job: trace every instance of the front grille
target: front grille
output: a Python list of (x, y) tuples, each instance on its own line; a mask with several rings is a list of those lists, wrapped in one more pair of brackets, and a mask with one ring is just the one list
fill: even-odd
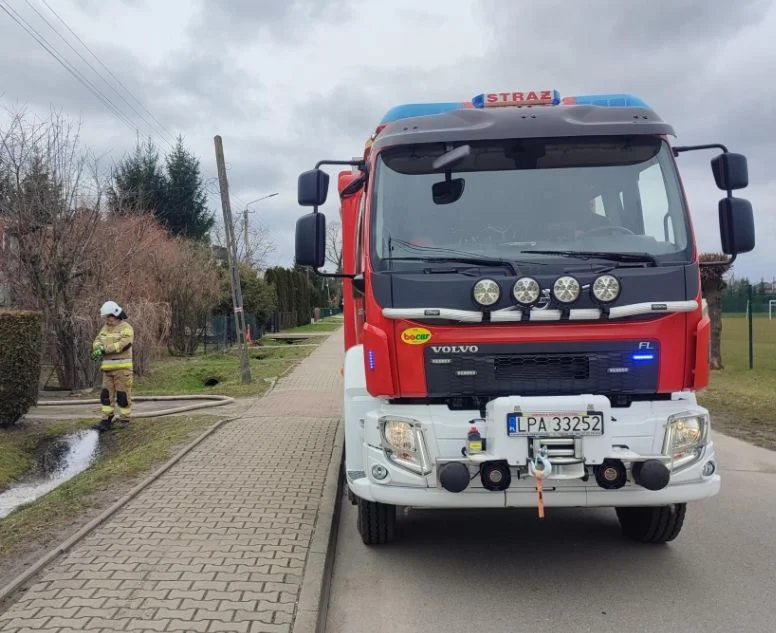
[(522, 380), (552, 380), (559, 379), (588, 380), (590, 372), (589, 356), (585, 355), (546, 354), (542, 355), (533, 354), (496, 357), (494, 361), (495, 379), (499, 381)]
[[(574, 343), (537, 345), (495, 345), (463, 346), (468, 350), (461, 352), (446, 352), (441, 347), (425, 349), (425, 367), (428, 397), (465, 397), (469, 396), (494, 397), (505, 395), (560, 395), (586, 393), (603, 394), (610, 396), (656, 393), (658, 384), (659, 359), (656, 342), (651, 351), (651, 358), (645, 361), (632, 342), (608, 341), (586, 344)], [(445, 349), (457, 349), (453, 345)]]

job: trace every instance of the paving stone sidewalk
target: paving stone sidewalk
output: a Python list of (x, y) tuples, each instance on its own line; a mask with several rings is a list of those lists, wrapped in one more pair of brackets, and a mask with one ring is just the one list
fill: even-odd
[(338, 330), (240, 419), (225, 424), (60, 559), (55, 560), (4, 614), (0, 614), (0, 632), (126, 631), (289, 633), (302, 580), (303, 570), (334, 445), (341, 404), (342, 330)]

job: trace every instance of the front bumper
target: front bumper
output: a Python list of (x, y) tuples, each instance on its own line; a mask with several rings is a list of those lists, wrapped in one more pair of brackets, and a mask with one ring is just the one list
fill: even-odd
[[(652, 506), (695, 501), (716, 495), (721, 487), (713, 443), (709, 440), (696, 451), (696, 456), (690, 463), (678, 464), (669, 457), (664, 440), (669, 419), (678, 414), (708, 415), (707, 411), (697, 405), (693, 394), (676, 394), (671, 401), (635, 402), (626, 408), (613, 408), (606, 397), (589, 395), (549, 398), (499, 398), (489, 403), (484, 420), (478, 411), (453, 411), (442, 405), (383, 405), (366, 413), (361, 423), (363, 470), (346, 472), (349, 487), (356, 496), (366, 500), (413, 507), (456, 508), (537, 507), (537, 481), (530, 466), (540, 451), (552, 465), (549, 474), (542, 477), (543, 498), (545, 507), (587, 507)], [(516, 408), (526, 411), (601, 411), (605, 421), (602, 435), (576, 436), (572, 433), (550, 440), (534, 436), (510, 437), (505, 417)], [(380, 420), (386, 416), (414, 420), (422, 442), (423, 466), (422, 473), (395, 462), (380, 431)], [(636, 475), (647, 460), (664, 464), (669, 476), (668, 484), (652, 491)], [(440, 475), (451, 462), (459, 472), (466, 466), (469, 481), (460, 492), (451, 492), (444, 487)], [(482, 465), (495, 462), (509, 470), (506, 489), (496, 490), (481, 475)], [(485, 441), (483, 453), (468, 455), (464, 452), (467, 431), (474, 423)], [(621, 469), (622, 478), (614, 485), (598, 472), (613, 465)]]

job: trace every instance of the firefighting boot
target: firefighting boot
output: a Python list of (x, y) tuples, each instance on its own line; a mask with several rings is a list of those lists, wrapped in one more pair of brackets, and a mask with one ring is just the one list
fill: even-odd
[(119, 426), (124, 429), (128, 428), (130, 424), (130, 420), (126, 418), (119, 417), (115, 419), (115, 423)]
[(112, 415), (102, 420), (97, 424), (92, 426), (92, 429), (96, 430), (100, 432), (105, 432), (111, 430), (113, 421), (113, 417)]

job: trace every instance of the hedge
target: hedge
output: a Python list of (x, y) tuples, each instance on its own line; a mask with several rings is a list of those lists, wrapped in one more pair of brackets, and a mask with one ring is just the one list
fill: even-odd
[(41, 367), (43, 339), (43, 318), (41, 313), (29, 311), (0, 310), (0, 427), (8, 427), (14, 425), (37, 402)]
[[(324, 307), (326, 303), (326, 297), (325, 293), (320, 285), (315, 285), (310, 278), (316, 278), (313, 274), (303, 270), (278, 267), (268, 268), (265, 274), (265, 280), (276, 288), (278, 303), (277, 312), (295, 314), (296, 327), (308, 324), (312, 318), (314, 307)], [(314, 280), (320, 284), (319, 278)]]

